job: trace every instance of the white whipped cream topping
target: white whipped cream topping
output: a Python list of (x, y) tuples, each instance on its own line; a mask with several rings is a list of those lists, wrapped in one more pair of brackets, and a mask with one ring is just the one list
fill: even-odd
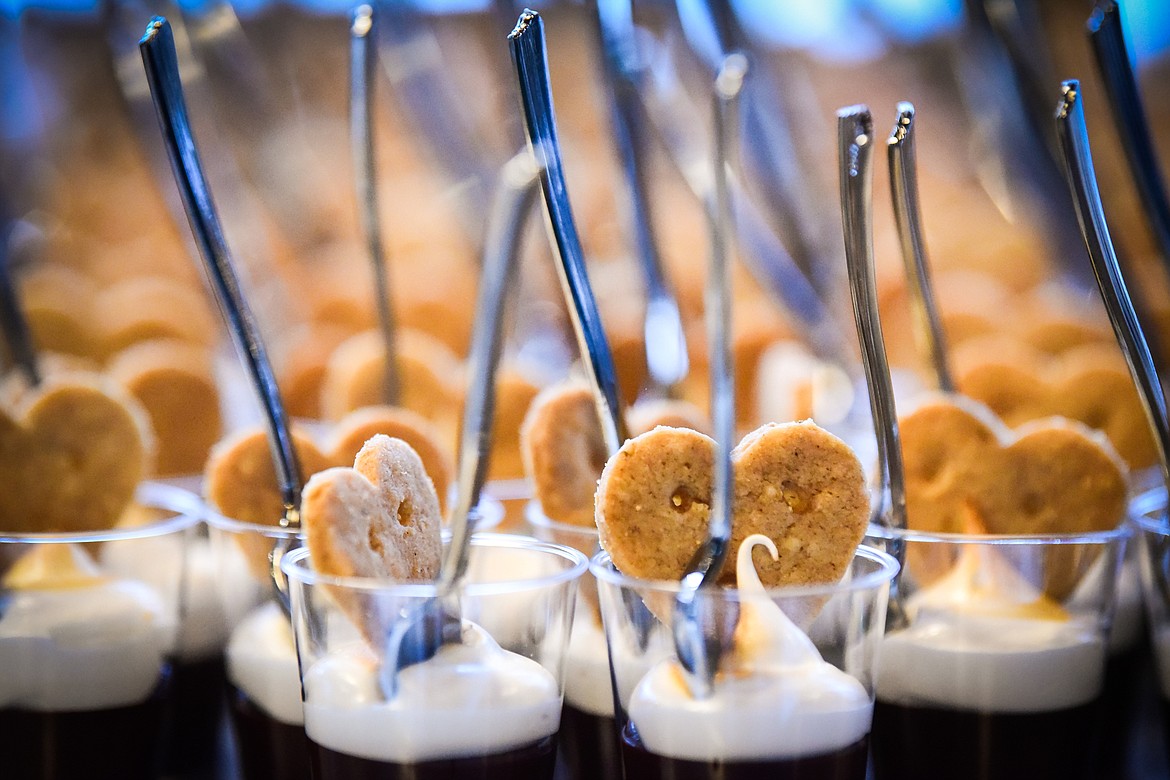
[(885, 635), (878, 658), (877, 698), (891, 702), (994, 712), (1038, 712), (1075, 707), (1096, 698), (1103, 684), (1105, 643), (1092, 627), (1070, 619), (1069, 614), (1018, 573), (1002, 557), (988, 549), (972, 546), (964, 552), (952, 572), (908, 599), (907, 611), (915, 620), (909, 628)]
[(305, 675), (305, 724), (308, 737), (319, 745), (346, 754), (378, 761), (402, 763), (500, 753), (528, 745), (552, 735), (559, 727), (561, 700), (556, 680), (540, 663), (502, 649), (482, 628), (466, 622), (462, 644), (443, 646), (432, 659), (399, 671), (397, 693), (391, 701), (383, 700), (378, 682), (378, 664), (373, 652), (363, 643), (355, 643), (314, 662)]
[(253, 704), (269, 716), (286, 725), (302, 725), (304, 721), (298, 665), (291, 624), (276, 602), (268, 602), (256, 609), (241, 621), (231, 635), (226, 652), (227, 677), (232, 684), (246, 695)]
[(145, 700), (157, 689), (175, 624), (155, 590), (142, 583), (105, 577), (82, 549), (72, 545), (38, 545), (10, 571), (4, 585), (8, 589), (0, 606), (0, 706), (45, 711), (80, 711), (128, 706)]
[(602, 627), (598, 623), (591, 607), (579, 598), (568, 649), (565, 677), (565, 703), (590, 715), (612, 718), (615, 713), (606, 640)]
[(1136, 558), (1127, 555), (1120, 568), (1116, 585), (1116, 600), (1114, 616), (1109, 636), (1109, 653), (1121, 653), (1133, 648), (1142, 642), (1144, 610), (1138, 564)]
[(745, 539), (738, 550), (737, 573), (741, 602), (734, 647), (717, 676), (713, 695), (701, 700), (692, 697), (677, 659), (660, 662), (640, 681), (629, 702), (629, 715), (646, 749), (655, 754), (693, 761), (728, 760), (750, 761), (818, 755), (849, 746), (868, 734), (872, 717), (872, 699), (859, 681), (824, 661), (813, 643), (768, 596), (753, 565), (750, 552), (758, 543), (766, 546), (775, 559), (778, 550), (769, 538), (756, 534)]

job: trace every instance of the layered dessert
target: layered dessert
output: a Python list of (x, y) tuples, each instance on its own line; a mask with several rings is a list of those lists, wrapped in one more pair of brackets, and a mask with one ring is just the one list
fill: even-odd
[(6, 769), (14, 777), (41, 777), (46, 771), (58, 778), (116, 777), (153, 779), (163, 702), (171, 670), (167, 657), (175, 636), (175, 616), (155, 590), (144, 583), (117, 577), (103, 571), (80, 545), (51, 543), (32, 547), (9, 569), (0, 583), (3, 605), (0, 615), (0, 744)]
[(873, 704), (869, 693), (858, 679), (824, 661), (812, 640), (790, 620), (764, 589), (752, 559), (752, 550), (759, 544), (778, 556), (773, 540), (760, 534), (749, 536), (739, 547), (736, 564), (739, 599), (739, 617), (730, 651), (715, 677), (713, 693), (698, 699), (687, 686), (686, 672), (675, 657), (659, 662), (638, 684), (629, 699), (627, 723), (622, 733), (624, 766), (628, 777), (825, 778), (864, 777)]
[[(445, 609), (412, 592), (438, 575), (441, 519), (433, 486), (414, 451), (405, 442), (380, 435), (365, 443), (352, 468), (333, 468), (317, 474), (306, 484), (301, 509), (313, 574), (329, 577), (321, 587), (296, 584), (309, 573), (296, 568), (297, 552), (284, 565), (293, 582), (294, 607), (298, 636), (304, 699), (304, 723), (310, 746), (314, 778), (552, 778), (561, 712), (560, 681), (543, 663), (559, 670), (562, 651), (546, 645), (567, 640), (572, 610), (572, 590), (562, 592), (558, 618), (553, 597), (535, 586), (516, 589), (516, 580), (539, 582), (550, 575), (549, 562), (520, 549), (502, 549), (497, 563), (472, 556), (468, 576), (496, 592), (480, 600), (473, 596), (460, 600), (461, 617), (446, 627), (443, 642), (408, 660), (401, 660), (387, 639), (425, 610)], [(513, 646), (535, 645), (528, 655), (502, 648), (504, 641)], [(501, 565), (510, 571), (510, 580), (499, 578)]]

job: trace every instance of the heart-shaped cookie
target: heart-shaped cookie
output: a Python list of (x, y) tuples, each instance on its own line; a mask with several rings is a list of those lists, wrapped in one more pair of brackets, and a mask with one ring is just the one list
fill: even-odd
[(406, 442), (378, 434), (363, 446), (351, 467), (334, 467), (313, 475), (304, 488), (301, 515), (315, 570), (337, 576), (386, 577), (401, 581), (430, 581), (438, 574), (441, 554), (440, 530), (441, 522), (437, 496), (417, 454)]
[(445, 511), (447, 493), (450, 487), (454, 469), (453, 458), (441, 442), (440, 434), (434, 425), (417, 413), (399, 407), (375, 406), (356, 410), (340, 421), (334, 429), (328, 456), (334, 466), (350, 465), (365, 443), (378, 434), (405, 441), (418, 455), (439, 499), (440, 509)]
[[(765, 586), (834, 582), (844, 574), (868, 523), (869, 506), (863, 469), (854, 452), (837, 437), (808, 422), (765, 425), (747, 436), (733, 451), (735, 486), (732, 550), (750, 534), (763, 533), (776, 543), (780, 556), (774, 561), (764, 552), (753, 558)], [(660, 427), (629, 440), (607, 464), (596, 494), (596, 518), (603, 548), (609, 552), (617, 568), (628, 575), (655, 580), (679, 580), (707, 533), (715, 444), (709, 437), (691, 430)], [(720, 579), (725, 584), (734, 584), (734, 567), (725, 566)]]
[(150, 471), (154, 445), (148, 418), (140, 404), (117, 384), (98, 374), (66, 373), (47, 376), (39, 387), (25, 390), (11, 384), (0, 408), (0, 527), (10, 532), (55, 532), (95, 530), (113, 527), (132, 499), (137, 485)]
[(906, 478), (908, 524), (920, 530), (962, 533), (973, 513), (990, 534), (1039, 534), (1099, 531), (1115, 528), (1125, 515), (1129, 489), (1124, 465), (1105, 438), (1076, 422), (1059, 419), (1041, 420), (1010, 432), (988, 408), (962, 397), (933, 396), (899, 419)]
[(155, 475), (166, 476), (197, 474), (202, 470), (211, 448), (223, 433), (219, 390), (215, 379), (210, 350), (198, 345), (168, 339), (139, 342), (117, 354), (108, 367), (111, 377), (122, 384), (147, 410), (157, 443)]
[(1104, 433), (1131, 468), (1143, 469), (1156, 463), (1156, 451), (1139, 396), (1120, 354), (1113, 346), (1092, 344), (1075, 348), (1057, 357), (994, 339), (968, 343), (956, 351), (957, 385), (962, 394), (986, 404), (1006, 425), (1014, 427), (1033, 420), (1054, 416), (1076, 420)]

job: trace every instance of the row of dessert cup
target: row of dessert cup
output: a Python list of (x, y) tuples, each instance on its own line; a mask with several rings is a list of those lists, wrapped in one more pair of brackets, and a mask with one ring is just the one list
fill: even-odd
[[(639, 606), (659, 602), (672, 586), (623, 578), (598, 554), (582, 587), (569, 652), (561, 742), (565, 778), (621, 777), (649, 778), (737, 776), (735, 766), (767, 776), (865, 777), (867, 747), (877, 778), (1113, 776), (1101, 753), (1119, 714), (1110, 708), (1128, 697), (1118, 694), (1112, 668), (1131, 661), (1142, 641), (1142, 597), (1136, 582), (1139, 557), (1165, 697), (1170, 671), (1170, 541), (1164, 517), (1165, 492), (1153, 490), (1133, 501), (1132, 522), (1112, 532), (1042, 536), (971, 536), (871, 529), (843, 583), (831, 589), (769, 590), (769, 598), (798, 623), (821, 657), (754, 644), (759, 679), (726, 679), (709, 701), (687, 705), (671, 698), (684, 694), (678, 675), (664, 674), (673, 652), (670, 630)], [(822, 659), (853, 678), (867, 694), (857, 709), (807, 707), (793, 720), (801, 696), (824, 707), (824, 690), (800, 691)], [(597, 530), (550, 521), (533, 502), (526, 516), (533, 535), (585, 550), (597, 548)], [(885, 620), (885, 559), (876, 550), (900, 554), (904, 568), (888, 625)], [(1138, 543), (1125, 553), (1134, 528)], [(724, 599), (746, 599), (743, 594), (724, 593)], [(785, 636), (772, 627), (767, 636)], [(800, 634), (788, 638), (801, 647)]]
[[(871, 747), (880, 777), (932, 776), (974, 750), (1003, 753), (1002, 777), (1035, 776), (1033, 762), (1067, 762), (1074, 777), (1090, 760), (1125, 531), (1078, 536), (986, 538), (874, 531), (841, 583), (824, 587), (708, 592), (711, 615), (739, 615), (754, 631), (736, 634), (734, 620), (724, 620), (728, 658), (741, 672), (717, 678), (714, 696), (695, 703), (675, 670), (669, 620), (675, 585), (623, 577), (596, 548), (596, 530), (559, 525), (528, 512), (534, 537), (477, 534), (461, 608), (474, 627), (466, 641), (397, 673), (397, 694), (388, 702), (378, 686), (387, 663), (363, 636), (380, 636), (404, 606), (433, 596), (432, 587), (317, 575), (302, 549), (287, 558), (296, 637), (274, 598), (262, 561), (281, 530), (209, 516), (193, 495), (169, 486), (148, 484), (139, 491), (140, 523), (104, 533), (0, 536), (0, 746), (16, 777), (69, 776), (74, 761), (77, 776), (154, 777), (161, 739), (179, 710), (166, 701), (184, 664), (226, 645), (226, 674), (246, 777), (304, 776), (311, 761), (320, 777), (351, 777), (375, 767), (410, 765), (412, 770), (508, 777), (551, 777), (558, 740), (567, 771), (578, 777), (615, 777), (619, 761), (636, 777), (681, 776), (715, 764), (788, 767), (861, 778)], [(1169, 537), (1158, 504), (1137, 520), (1153, 636), (1170, 638)], [(896, 565), (883, 551), (900, 545), (905, 568), (895, 622), (886, 634), (886, 600)], [(363, 603), (360, 628), (338, 606)], [(212, 602), (227, 593), (217, 622)]]

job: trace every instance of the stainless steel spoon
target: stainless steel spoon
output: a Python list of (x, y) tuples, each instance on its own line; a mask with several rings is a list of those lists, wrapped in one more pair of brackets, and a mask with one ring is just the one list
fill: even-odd
[(400, 397), (400, 387), (396, 358), (395, 320), (390, 295), (387, 264), (383, 249), (381, 217), (378, 201), (375, 144), (373, 121), (375, 48), (370, 41), (375, 40), (380, 26), (374, 8), (366, 3), (355, 8), (351, 16), (350, 39), (350, 128), (355, 180), (360, 213), (360, 220), (372, 269), (376, 310), (385, 353), (383, 377), (383, 401), (388, 405), (397, 405)]
[(1088, 22), (1089, 35), (1106, 90), (1114, 121), (1120, 135), (1130, 172), (1138, 189), (1143, 209), (1161, 250), (1163, 262), (1170, 266), (1170, 204), (1135, 75), (1128, 54), (1118, 6), (1113, 0), (1099, 0)]
[(955, 387), (949, 362), (944, 333), (934, 298), (921, 223), (921, 216), (917, 182), (914, 123), (915, 111), (913, 104), (902, 102), (897, 107), (898, 115), (887, 145), (892, 200), (907, 285), (909, 292), (915, 340), (925, 364), (932, 367), (940, 390), (954, 393)]
[(709, 345), (712, 418), (716, 443), (713, 482), (707, 538), (692, 558), (682, 579), (672, 613), (672, 629), (676, 652), (681, 666), (689, 673), (688, 683), (695, 698), (707, 698), (713, 691), (714, 679), (723, 650), (724, 639), (712, 624), (709, 606), (700, 602), (700, 591), (718, 586), (716, 582), (728, 553), (732, 528), (734, 483), (732, 473), (731, 452), (735, 435), (734, 368), (730, 340), (732, 298), (729, 265), (733, 218), (728, 181), (728, 165), (738, 125), (739, 99), (747, 72), (747, 59), (739, 53), (726, 57), (715, 79), (715, 116), (714, 197), (707, 214), (711, 237), (709, 278), (705, 306)]
[[(856, 327), (860, 343), (878, 449), (878, 499), (871, 513), (871, 522), (896, 529), (905, 529), (907, 525), (905, 479), (894, 392), (889, 370), (878, 307), (873, 251), (872, 210), (872, 151), (875, 139), (871, 114), (866, 106), (852, 106), (838, 110), (838, 152), (842, 217), (848, 273)], [(901, 562), (903, 552), (901, 543), (895, 540), (889, 551)], [(896, 603), (891, 609), (891, 615), (896, 614)]]
[(1170, 427), (1163, 390), (1158, 378), (1151, 351), (1126, 286), (1110, 236), (1094, 171), (1080, 85), (1076, 79), (1062, 82), (1062, 97), (1056, 111), (1056, 126), (1068, 182), (1074, 201), (1082, 235), (1103, 302), (1111, 320), (1116, 338), (1139, 392), (1158, 454), (1163, 483), (1170, 489)]
[(510, 48), (517, 75), (528, 143), (539, 169), (550, 241), (581, 357), (592, 385), (607, 451), (611, 457), (628, 437), (613, 359), (589, 280), (583, 251), (573, 217), (561, 158), (547, 65), (543, 20), (535, 11), (524, 10), (509, 37)]
[[(234, 343), (262, 404), (271, 452), (283, 506), (280, 527), (292, 530), (300, 527), (299, 503), (303, 483), (289, 425), (274, 375), (253, 316), (242, 293), (190, 127), (170, 26), (164, 17), (153, 17), (139, 45), (160, 128), (191, 229)], [(289, 608), (287, 583), (280, 567), (280, 558), (293, 545), (290, 539), (277, 544), (271, 557), (271, 574), (281, 602), (287, 612)]]
[(644, 322), (644, 339), (650, 396), (672, 397), (689, 369), (685, 334), (677, 302), (669, 286), (656, 245), (648, 196), (648, 175), (645, 168), (647, 149), (647, 122), (637, 93), (644, 68), (639, 56), (630, 0), (596, 0), (596, 11), (599, 33), (598, 37), (608, 90), (613, 128), (630, 203), (635, 252), (645, 287), (646, 306)]
[(462, 420), (457, 473), (457, 494), (451, 517), (451, 538), (442, 563), (434, 599), (405, 611), (390, 629), (384, 657), (395, 662), (383, 664), (378, 681), (387, 700), (395, 695), (398, 670), (432, 658), (443, 644), (459, 643), (463, 637), (459, 593), (469, 563), (470, 539), (475, 527), (476, 511), (489, 462), (496, 376), (502, 345), (504, 305), (515, 278), (522, 228), (536, 198), (538, 173), (527, 151), (512, 158), (504, 167), (489, 220), (469, 361), (470, 382)]

